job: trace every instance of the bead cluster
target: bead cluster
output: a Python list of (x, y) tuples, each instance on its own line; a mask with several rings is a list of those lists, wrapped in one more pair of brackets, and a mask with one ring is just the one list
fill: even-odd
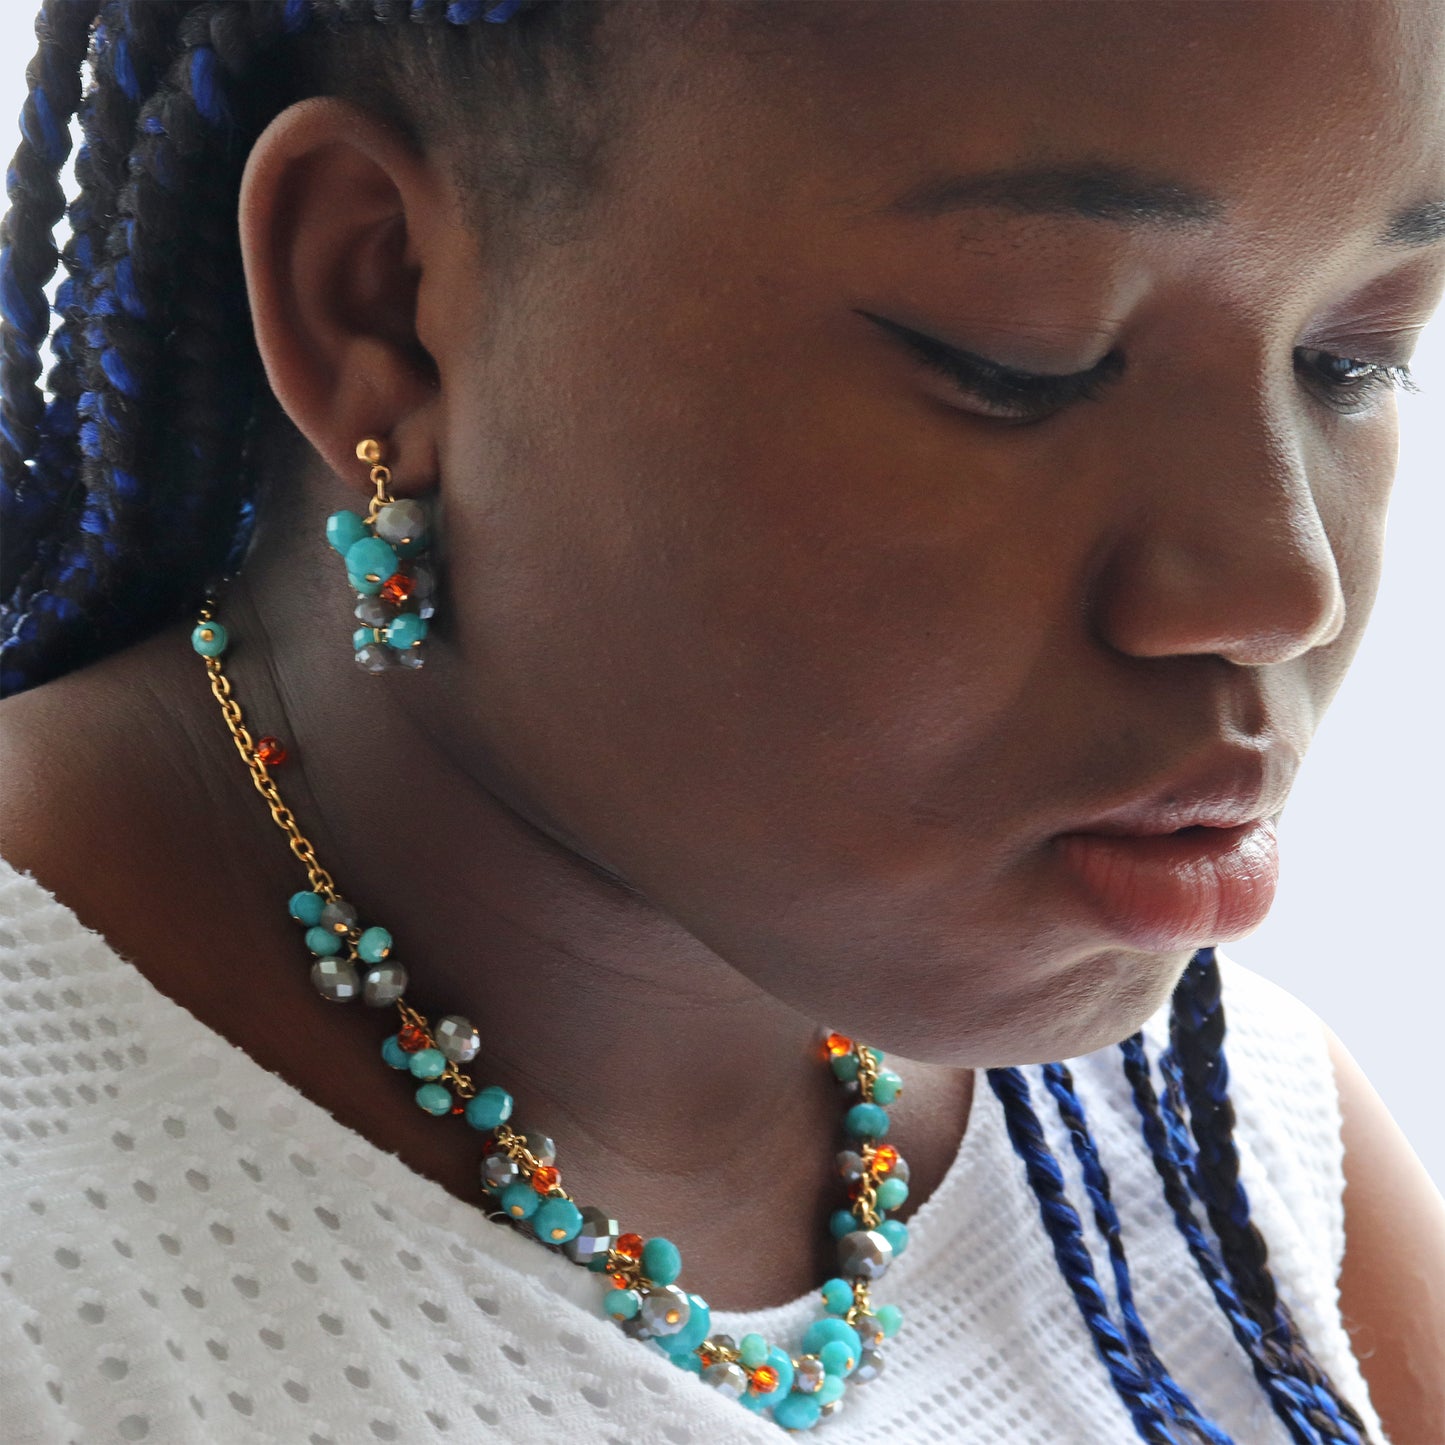
[(897, 1306), (872, 1304), (870, 1289), (908, 1245), (907, 1225), (886, 1217), (908, 1199), (909, 1166), (894, 1147), (882, 1142), (890, 1127), (887, 1107), (901, 1094), (902, 1080), (883, 1065), (884, 1053), (833, 1032), (821, 1052), (851, 1099), (842, 1124), (852, 1144), (836, 1157), (848, 1200), (829, 1220), (837, 1244), (839, 1274), (821, 1286), (822, 1316), (809, 1325), (796, 1355), (752, 1332), (740, 1340), (712, 1331), (707, 1300), (678, 1285), (683, 1259), (671, 1240), (622, 1232), (617, 1221), (597, 1206), (579, 1206), (562, 1185), (554, 1141), (541, 1130), (513, 1121), (513, 1096), (496, 1084), (479, 1090), (461, 1067), (480, 1052), (480, 1033), (466, 1017), (446, 1014), (433, 1025), (403, 999), (408, 972), (392, 955), (392, 934), (380, 925), (362, 926), (356, 908), (340, 895), (282, 801), (235, 702), (219, 659), (230, 641), (208, 600), (192, 635), (239, 750), (298, 857), (306, 863), (312, 887), (291, 895), (289, 916), (304, 929), (314, 986), (326, 1000), (396, 1006), (401, 1025), (380, 1047), (384, 1063), (416, 1080), (416, 1103), (432, 1115), (458, 1114), (484, 1135), (480, 1175), (489, 1213), (607, 1280), (601, 1308), (632, 1339), (643, 1342), (753, 1412), (768, 1411), (785, 1430), (807, 1430), (840, 1409), (847, 1386), (870, 1382), (884, 1369), (882, 1342), (898, 1332), (903, 1319)]
[(357, 666), (373, 674), (400, 665), (419, 669), (424, 663), (428, 620), (435, 614), (435, 571), (421, 556), (431, 543), (427, 504), (415, 499), (395, 500), (389, 493), (390, 471), (381, 461), (380, 443), (366, 438), (357, 446), (357, 457), (371, 465), (371, 479), (377, 490), (365, 516), (349, 510), (334, 511), (326, 521), (326, 540), (344, 560), (349, 582), (358, 595), (353, 614), (361, 625), (352, 633)]

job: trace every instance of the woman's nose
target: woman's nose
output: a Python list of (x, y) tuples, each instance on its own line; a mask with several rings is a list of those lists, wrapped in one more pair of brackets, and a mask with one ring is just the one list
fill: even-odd
[[(1310, 450), (1325, 445), (1306, 432), (1308, 399), (1285, 388), (1260, 389), (1258, 380), (1247, 398), (1237, 376), (1229, 387), (1179, 405), (1135, 433), (1148, 444), (1129, 450), (1128, 464), (1137, 470), (1138, 485), (1128, 484), (1129, 514), (1102, 568), (1095, 596), (1095, 623), (1104, 641), (1119, 652), (1139, 657), (1213, 653), (1239, 664), (1256, 666), (1288, 661), (1336, 639), (1345, 624), (1346, 606), (1336, 552), (1311, 481)], [(1380, 489), (1369, 486), (1362, 494), (1374, 498)], [(1373, 516), (1350, 525), (1376, 525)]]

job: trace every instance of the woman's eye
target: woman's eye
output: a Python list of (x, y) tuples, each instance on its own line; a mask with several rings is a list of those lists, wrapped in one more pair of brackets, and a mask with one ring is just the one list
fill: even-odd
[(1376, 363), (1300, 347), (1296, 354), (1313, 374), (1324, 388), (1327, 404), (1347, 414), (1364, 410), (1375, 395), (1400, 389), (1418, 393), (1422, 389), (1414, 379), (1408, 365)]
[(891, 320), (863, 311), (858, 312), (901, 341), (924, 366), (946, 377), (961, 393), (991, 409), (984, 414), (1011, 421), (1035, 421), (1077, 400), (1096, 398), (1107, 383), (1123, 372), (1123, 358), (1112, 352), (1089, 371), (1065, 375), (1026, 373), (958, 349)]

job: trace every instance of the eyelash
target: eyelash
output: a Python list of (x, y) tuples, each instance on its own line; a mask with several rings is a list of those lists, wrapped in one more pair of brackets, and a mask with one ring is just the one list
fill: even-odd
[[(1000, 420), (1035, 420), (1075, 401), (1097, 399), (1123, 369), (1117, 353), (1110, 353), (1091, 371), (1070, 376), (1044, 376), (1011, 370), (955, 350), (942, 342), (887, 321), (885, 327), (900, 337), (927, 367), (943, 375), (965, 392), (995, 405), (1022, 407), (1028, 414)], [(1364, 370), (1366, 375), (1345, 381), (1330, 380), (1316, 365), (1311, 368), (1325, 389), (1326, 404), (1344, 415), (1359, 412), (1377, 393), (1397, 390), (1422, 391), (1407, 365), (1386, 365), (1304, 348), (1300, 351), (1322, 358), (1324, 365), (1342, 364), (1352, 371)]]

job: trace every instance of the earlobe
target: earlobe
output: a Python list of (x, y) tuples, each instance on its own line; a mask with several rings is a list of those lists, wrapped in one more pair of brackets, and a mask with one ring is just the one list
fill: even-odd
[(433, 223), (447, 208), (440, 180), (422, 156), (388, 124), (354, 105), (329, 96), (299, 101), (276, 117), (257, 140), (247, 161), (240, 192), (239, 225), (244, 272), (257, 344), (269, 383), (285, 411), (335, 473), (356, 475), (354, 449), (358, 435), (386, 436), (401, 491), (411, 490), (436, 474), (439, 371), (417, 335), (418, 290), (427, 265), (441, 262), (428, 248), (447, 243), (448, 230)]

